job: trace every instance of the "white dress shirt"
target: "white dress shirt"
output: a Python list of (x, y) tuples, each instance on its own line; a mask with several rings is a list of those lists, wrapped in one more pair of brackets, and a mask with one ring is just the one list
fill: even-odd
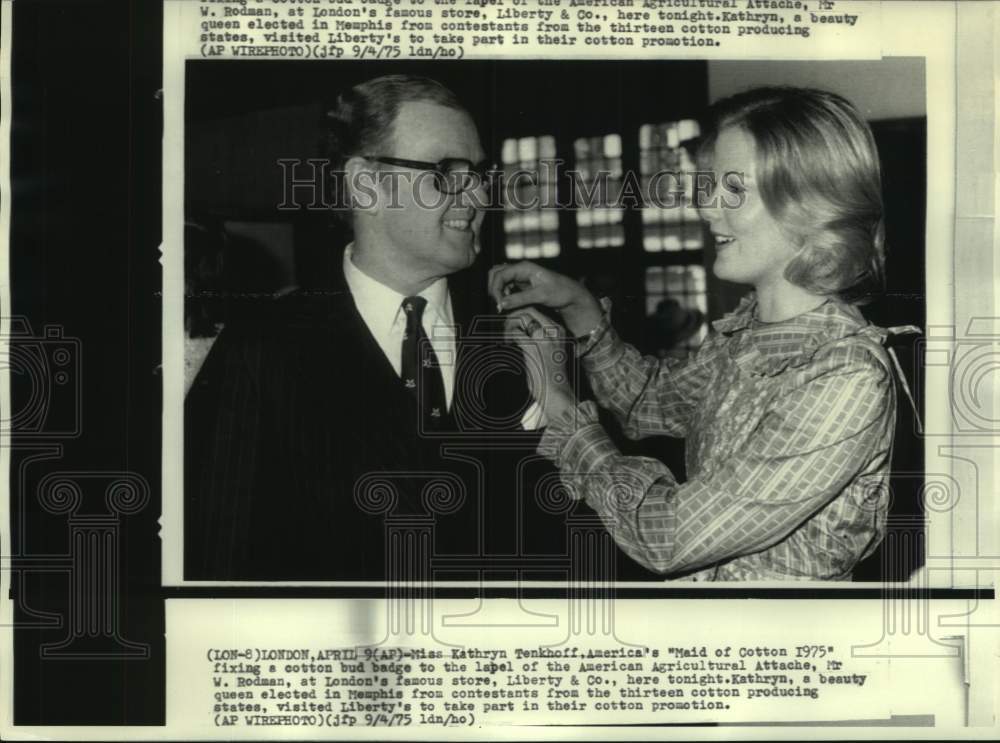
[[(343, 271), (354, 301), (366, 325), (398, 376), (401, 374), (401, 360), (403, 336), (406, 326), (406, 317), (402, 307), (405, 296), (379, 282), (362, 271), (352, 262), (352, 243), (344, 250)], [(422, 316), (422, 326), (436, 354), (442, 375), (447, 408), (451, 410), (455, 378), (456, 340), (457, 332), (446, 278), (440, 278), (418, 294), (428, 301)]]
[[(405, 296), (379, 282), (359, 269), (352, 261), (353, 242), (346, 247), (343, 260), (343, 271), (349, 289), (363, 320), (397, 375), (401, 374), (402, 342), (407, 320), (401, 306)], [(451, 410), (455, 380), (458, 329), (454, 319), (451, 300), (446, 278), (441, 278), (418, 294), (428, 301), (422, 316), (422, 326), (436, 354), (443, 379), (447, 408)], [(547, 422), (540, 406), (533, 401), (522, 417), (521, 424), (527, 430), (534, 430), (545, 426)]]

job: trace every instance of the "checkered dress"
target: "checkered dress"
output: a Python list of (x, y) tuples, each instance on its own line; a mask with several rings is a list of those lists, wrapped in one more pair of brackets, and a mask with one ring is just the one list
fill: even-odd
[(886, 331), (866, 323), (856, 308), (833, 300), (788, 321), (764, 324), (755, 319), (756, 299), (751, 293), (734, 312), (713, 324), (714, 330), (693, 358), (682, 362), (644, 357), (618, 337), (609, 324), (610, 304), (605, 300), (604, 320), (579, 352), (599, 404), (616, 414), (629, 438), (663, 435), (686, 438), (687, 481), (682, 483), (657, 459), (622, 456), (598, 422), (595, 403), (585, 402), (549, 424), (538, 450), (558, 464), (564, 484), (597, 511), (623, 550), (648, 568), (678, 578), (701, 580), (848, 580), (855, 565), (874, 550), (884, 535), (888, 502), (887, 482), (895, 418), (895, 392), (889, 362), (882, 346)]

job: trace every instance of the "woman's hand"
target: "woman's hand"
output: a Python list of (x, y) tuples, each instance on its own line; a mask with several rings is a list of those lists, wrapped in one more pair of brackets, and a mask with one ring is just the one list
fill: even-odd
[(505, 326), (508, 337), (518, 344), (524, 354), (527, 374), (532, 395), (544, 412), (548, 420), (552, 421), (576, 405), (576, 396), (570, 384), (567, 369), (568, 352), (565, 333), (562, 327), (531, 307), (515, 310), (508, 316)]
[(489, 271), (488, 290), (500, 311), (514, 310), (535, 304), (551, 308), (559, 312), (570, 333), (575, 337), (583, 336), (598, 326), (602, 316), (602, 307), (582, 284), (568, 277), (527, 261), (512, 264), (502, 264), (494, 267)]

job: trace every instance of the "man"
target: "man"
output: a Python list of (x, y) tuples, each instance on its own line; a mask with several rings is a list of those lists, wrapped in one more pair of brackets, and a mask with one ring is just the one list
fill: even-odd
[[(493, 517), (499, 504), (511, 505), (517, 483), (498, 474), (518, 469), (480, 432), (504, 429), (515, 435), (531, 401), (521, 380), (508, 373), (518, 351), (491, 344), (476, 346), (467, 341), (472, 320), (488, 301), (482, 280), (464, 292), (454, 277), (476, 262), (485, 202), (484, 154), (475, 125), (453, 94), (434, 80), (389, 75), (360, 84), (341, 97), (330, 115), (330, 135), (353, 229), (333, 291), (319, 296), (299, 292), (222, 333), (186, 403), (185, 577), (191, 579), (386, 579), (389, 523), (427, 524), (432, 517), (435, 535), (430, 553), (480, 555), (486, 545), (485, 523), (514, 535), (518, 524)], [(486, 483), (502, 483), (505, 492), (490, 500), (486, 495)], [(517, 451), (532, 452), (530, 440)]]

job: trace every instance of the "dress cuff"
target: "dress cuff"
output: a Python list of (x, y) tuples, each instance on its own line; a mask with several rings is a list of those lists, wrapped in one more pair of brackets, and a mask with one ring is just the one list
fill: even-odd
[(559, 470), (563, 481), (574, 499), (583, 499), (610, 523), (619, 519), (621, 513), (634, 511), (642, 502), (644, 495), (656, 481), (666, 478), (669, 482), (676, 482), (668, 470), (655, 460), (637, 457), (629, 463), (624, 462), (618, 449), (597, 420), (597, 409), (593, 401), (586, 401), (562, 415), (548, 427), (538, 445), (538, 452), (553, 461)]

